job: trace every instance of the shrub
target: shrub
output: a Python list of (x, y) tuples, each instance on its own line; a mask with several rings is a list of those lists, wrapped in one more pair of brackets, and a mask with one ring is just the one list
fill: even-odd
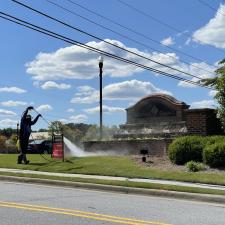
[(193, 161), (189, 161), (186, 165), (186, 166), (188, 169), (188, 171), (192, 172), (196, 172), (205, 170), (205, 168), (204, 164), (197, 162)]
[(203, 151), (203, 158), (204, 162), (210, 166), (211, 167), (221, 167), (225, 166), (225, 143), (223, 142), (219, 142), (214, 144), (208, 145), (206, 146)]
[(185, 137), (180, 137), (175, 139), (169, 146), (169, 157), (172, 162), (179, 165), (182, 165), (192, 160), (194, 161), (201, 162), (202, 162), (202, 153), (206, 142), (205, 142), (203, 137), (197, 136), (183, 136)]
[(214, 135), (216, 136), (212, 136), (204, 137), (204, 138), (207, 143), (206, 145), (209, 145), (221, 142), (225, 142), (225, 136)]

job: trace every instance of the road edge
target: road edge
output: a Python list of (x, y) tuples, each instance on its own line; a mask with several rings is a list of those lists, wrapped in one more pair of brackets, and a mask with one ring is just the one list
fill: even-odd
[(0, 180), (8, 181), (25, 183), (40, 184), (46, 185), (66, 187), (73, 188), (82, 188), (86, 189), (106, 191), (123, 193), (126, 194), (134, 194), (141, 195), (154, 196), (170, 198), (174, 198), (186, 200), (191, 200), (204, 202), (221, 204), (225, 204), (225, 196), (205, 194), (190, 193), (162, 190), (153, 189), (139, 188), (126, 187), (122, 186), (106, 185), (90, 183), (86, 183), (69, 181), (63, 181), (48, 179), (35, 178), (23, 177), (0, 175)]

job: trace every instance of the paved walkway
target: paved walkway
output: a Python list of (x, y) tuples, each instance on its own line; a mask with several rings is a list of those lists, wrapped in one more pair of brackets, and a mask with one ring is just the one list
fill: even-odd
[(45, 175), (50, 176), (67, 177), (96, 179), (110, 180), (121, 181), (125, 181), (138, 182), (147, 183), (162, 184), (173, 185), (191, 187), (195, 187), (208, 189), (225, 190), (225, 186), (219, 185), (214, 185), (197, 183), (185, 182), (156, 179), (150, 179), (132, 178), (120, 177), (104, 176), (94, 175), (76, 174), (58, 173), (50, 172), (34, 171), (28, 170), (12, 169), (0, 168), (0, 172), (6, 172), (17, 173), (30, 174)]

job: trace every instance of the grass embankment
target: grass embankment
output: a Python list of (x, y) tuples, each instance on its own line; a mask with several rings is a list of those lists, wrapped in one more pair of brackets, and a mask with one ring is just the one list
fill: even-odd
[[(212, 173), (200, 172), (196, 173), (160, 170), (143, 167), (134, 162), (130, 157), (121, 156), (115, 157), (99, 157), (71, 158), (63, 163), (61, 160), (53, 159), (45, 155), (49, 161), (47, 161), (39, 155), (28, 155), (28, 157), (32, 162), (28, 165), (21, 164), (21, 165), (16, 164), (17, 159), (17, 155), (13, 154), (2, 154), (0, 157), (0, 168), (10, 168), (30, 170), (66, 173), (77, 174), (75, 173), (97, 175), (122, 176), (132, 178), (153, 178), (173, 180), (195, 182), (215, 184), (225, 184), (225, 173)], [(114, 181), (94, 179), (74, 178), (52, 176), (28, 174), (17, 173), (17, 174), (5, 172), (0, 172), (0, 175), (5, 175), (37, 178), (59, 180), (76, 182), (91, 183), (120, 186), (131, 187), (154, 189), (173, 191), (220, 195), (225, 195), (225, 191), (191, 187), (187, 187), (171, 185), (144, 183), (125, 181)]]
[(0, 168), (11, 168), (31, 170), (42, 171), (55, 172), (76, 174), (78, 173), (83, 174), (102, 175), (115, 176), (119, 176), (131, 178), (153, 178), (171, 180), (184, 181), (204, 183), (213, 184), (225, 185), (225, 173), (209, 172), (198, 172), (194, 173), (181, 171), (169, 170), (162, 170), (144, 167), (141, 166), (136, 163), (128, 156), (120, 156), (116, 157), (108, 156), (95, 157), (71, 158), (63, 163), (59, 160), (55, 159), (51, 159), (50, 157), (45, 155), (51, 162), (45, 160), (39, 155), (27, 155), (31, 162), (29, 165), (19, 164), (21, 165), (16, 164), (17, 158), (17, 154), (2, 154), (0, 157)]

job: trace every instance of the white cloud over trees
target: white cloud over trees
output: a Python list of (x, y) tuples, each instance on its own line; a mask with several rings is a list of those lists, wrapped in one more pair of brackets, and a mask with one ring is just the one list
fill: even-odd
[(45, 83), (41, 85), (41, 88), (45, 90), (52, 89), (57, 89), (61, 90), (70, 89), (71, 87), (71, 85), (70, 84), (60, 83), (60, 84), (53, 81), (49, 81), (45, 82)]
[(203, 100), (201, 101), (192, 102), (191, 104), (191, 108), (215, 108), (215, 101), (213, 100)]
[(29, 103), (22, 101), (14, 101), (11, 100), (7, 101), (1, 102), (1, 105), (7, 107), (16, 107), (21, 106), (25, 106)]
[(28, 92), (27, 91), (23, 89), (16, 87), (12, 86), (14, 87), (4, 87), (0, 88), (0, 92), (4, 92), (13, 93), (20, 94)]
[[(103, 90), (103, 99), (106, 100), (137, 100), (140, 98), (153, 93), (162, 93), (171, 94), (171, 93), (165, 90), (156, 87), (152, 84), (153, 83), (136, 80), (127, 80), (129, 81), (125, 81), (117, 83), (110, 84), (104, 87)], [(75, 97), (71, 99), (71, 103), (77, 103), (90, 104), (95, 103), (99, 101), (99, 91), (91, 87), (87, 86), (82, 86), (78, 87), (78, 93), (75, 94)]]
[(7, 110), (1, 109), (0, 110), (0, 116), (16, 116), (17, 114), (15, 112)]
[[(124, 109), (119, 107), (115, 107), (104, 105), (102, 106), (103, 112), (104, 113), (110, 114), (113, 113), (122, 112), (126, 111)], [(96, 107), (95, 107), (83, 110), (87, 113), (92, 114), (99, 113), (100, 109), (100, 107), (98, 106)]]
[(52, 106), (47, 104), (44, 104), (39, 106), (35, 109), (39, 112), (51, 111), (53, 108)]
[(164, 39), (161, 41), (161, 45), (162, 44), (166, 46), (170, 46), (175, 44), (175, 43), (172, 37), (169, 37)]

